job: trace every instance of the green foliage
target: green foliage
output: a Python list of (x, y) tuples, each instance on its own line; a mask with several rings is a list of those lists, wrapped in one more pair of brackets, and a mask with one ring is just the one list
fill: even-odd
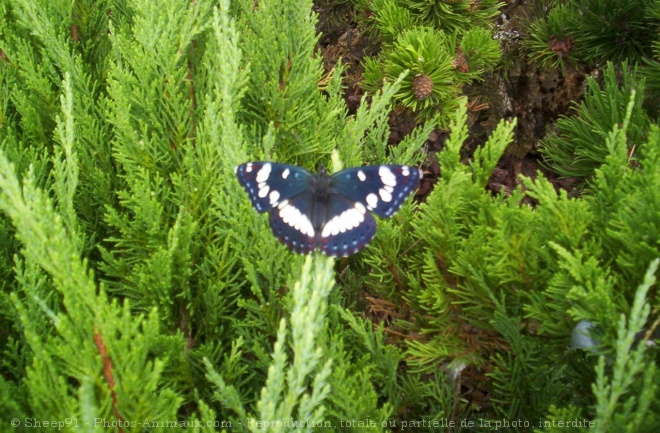
[(576, 48), (579, 52), (578, 57), (584, 59), (590, 63), (603, 64), (607, 61), (620, 62), (627, 60), (632, 63), (636, 63), (649, 56), (652, 42), (657, 39), (659, 22), (649, 12), (657, 2), (653, 0), (580, 0), (574, 4), (574, 13), (579, 18), (574, 28), (575, 42)]
[[(379, 58), (366, 58), (363, 64), (365, 69), (363, 86), (370, 92), (376, 92), (385, 83), (391, 83), (407, 72), (394, 98), (397, 104), (410, 109), (418, 114), (421, 119), (431, 119), (437, 111), (446, 113), (456, 106), (462, 83), (480, 79), (485, 71), (493, 68), (499, 61), (501, 57), (498, 43), (493, 40), (489, 31), (479, 28), (466, 32), (459, 44), (455, 35), (451, 37), (442, 32), (426, 27), (414, 27), (399, 34), (391, 46), (386, 48)], [(422, 88), (428, 94), (420, 95), (418, 80), (421, 76), (428, 80), (428, 89)]]
[(584, 177), (590, 176), (598, 166), (604, 162), (610, 151), (606, 145), (605, 139), (614, 126), (623, 122), (630, 101), (633, 106), (628, 129), (628, 147), (633, 150), (641, 144), (649, 124), (649, 119), (643, 107), (644, 81), (636, 78), (636, 70), (628, 72), (627, 63), (624, 62), (619, 73), (613, 64), (609, 63), (603, 74), (602, 88), (595, 78), (588, 78), (584, 101), (578, 105), (574, 116), (560, 118), (556, 125), (559, 134), (551, 134), (540, 143), (545, 164), (551, 169), (562, 176), (569, 177), (573, 176)]
[(397, 4), (397, 2), (384, 0), (379, 2), (374, 2), (372, 6), (375, 10), (372, 18), (373, 26), (378, 32), (381, 38), (387, 43), (392, 43), (397, 37), (401, 33), (414, 27), (421, 25), (411, 14), (409, 9), (401, 5)]
[(645, 344), (640, 344), (634, 347), (636, 334), (644, 331), (645, 322), (649, 316), (651, 308), (646, 299), (649, 290), (656, 282), (656, 274), (660, 259), (656, 259), (651, 262), (642, 282), (634, 294), (634, 299), (628, 317), (622, 314), (618, 324), (614, 363), (610, 370), (606, 365), (605, 356), (600, 356), (596, 371), (597, 377), (592, 389), (597, 399), (595, 421), (599, 432), (617, 431), (622, 432), (653, 431), (660, 423), (660, 417), (651, 407), (652, 400), (656, 394), (657, 386), (656, 367), (652, 357), (647, 354)]
[(352, 0), (314, 0), (315, 11), (318, 13), (318, 27), (319, 31), (325, 34), (336, 31), (336, 29), (349, 25), (350, 20), (354, 17), (355, 13)]
[[(250, 126), (252, 137), (261, 137), (268, 131), (270, 142), (264, 142), (256, 154), (261, 159), (279, 159), (299, 162), (312, 162), (313, 167), (319, 164), (319, 158), (327, 157), (338, 144), (330, 138), (339, 136), (344, 118), (335, 111), (336, 100), (326, 100), (317, 88), (321, 70), (321, 57), (313, 56), (318, 37), (314, 28), (315, 19), (310, 13), (312, 1), (264, 3), (255, 9), (250, 1), (240, 3), (241, 48), (250, 54), (250, 66), (243, 108), (240, 113), (240, 122)], [(273, 148), (273, 143), (278, 143), (277, 148)], [(287, 27), (286, 33), (280, 30)]]
[(639, 159), (640, 170), (629, 170), (622, 162), (626, 159), (625, 137), (619, 137), (607, 165), (594, 179), (594, 189), (589, 198), (597, 212), (599, 225), (606, 235), (603, 246), (607, 253), (613, 260), (612, 264), (621, 275), (622, 281), (634, 281), (638, 285), (648, 263), (660, 256), (660, 239), (658, 235), (660, 227), (657, 211), (660, 207), (660, 193), (657, 187), (660, 177), (659, 161), (660, 129), (654, 124), (648, 133), (648, 139), (640, 146)]
[[(42, 420), (84, 417), (91, 409), (98, 419), (103, 417), (134, 420), (152, 417), (159, 419), (173, 419), (182, 400), (171, 387), (162, 383), (163, 360), (151, 361), (151, 356), (167, 346), (169, 350), (183, 347), (182, 338), (160, 335), (157, 313), (153, 312), (147, 317), (131, 314), (129, 302), (122, 307), (109, 301), (102, 286), (98, 292), (92, 277), (80, 257), (80, 248), (76, 243), (76, 232), (65, 225), (62, 216), (56, 212), (51, 202), (42, 191), (35, 187), (33, 177), (30, 173), (21, 186), (4, 154), (0, 153), (0, 187), (3, 192), (0, 202), (0, 207), (12, 220), (22, 243), (24, 256), (34, 274), (42, 270), (48, 273), (52, 290), (57, 290), (66, 309), (53, 310), (33, 292), (36, 287), (27, 287), (24, 294), (13, 293), (10, 297), (20, 319), (21, 330), (31, 353), (24, 379), (31, 409), (24, 411), (30, 416)], [(88, 395), (83, 390), (103, 381), (104, 377), (106, 383), (97, 395)], [(34, 308), (42, 311), (37, 315), (28, 314)], [(80, 384), (80, 391), (73, 386), (71, 382)], [(143, 399), (144, 395), (152, 395), (149, 401)], [(119, 401), (124, 402), (119, 410), (117, 405)], [(26, 296), (31, 290), (33, 297)]]
[(496, 14), (499, 3), (490, 0), (476, 4), (461, 1), (453, 2), (399, 2), (395, 0), (379, 0), (372, 2), (357, 2), (358, 9), (370, 11), (371, 17), (362, 21), (362, 26), (371, 32), (375, 32), (383, 43), (383, 49), (378, 57), (366, 57), (363, 62), (364, 72), (361, 86), (371, 93), (378, 91), (384, 83), (393, 82), (403, 73), (408, 72), (395, 98), (396, 105), (408, 108), (417, 114), (420, 121), (431, 120), (438, 111), (445, 113), (455, 107), (462, 84), (475, 80), (482, 80), (484, 72), (494, 68), (501, 61), (501, 53), (498, 42), (494, 40), (489, 30), (491, 18)]
[[(500, 58), (488, 31), (477, 27), (448, 34), (436, 28), (406, 27), (420, 21), (406, 4), (378, 2), (378, 31), (389, 35), (382, 56), (371, 62), (372, 93), (351, 116), (344, 104), (340, 64), (329, 76), (322, 73), (311, 1), (271, 0), (153, 2), (146, 0), (85, 2), (0, 0), (0, 109), (0, 422), (4, 427), (17, 417), (24, 431), (26, 420), (77, 420), (78, 426), (63, 425), (61, 431), (158, 431), (184, 423), (185, 431), (285, 431), (277, 422), (303, 420), (302, 431), (362, 431), (424, 430), (411, 421), (475, 420), (465, 431), (483, 431), (477, 421), (519, 417), (532, 421), (581, 416), (597, 422), (599, 431), (651, 431), (657, 421), (657, 352), (650, 344), (657, 307), (655, 276), (660, 255), (660, 128), (636, 119), (642, 87), (628, 77), (621, 95), (613, 91), (614, 72), (606, 72), (607, 91), (590, 84), (595, 108), (627, 106), (620, 117), (594, 113), (590, 120), (611, 116), (599, 129), (606, 150), (581, 198), (556, 191), (544, 177), (522, 178), (520, 187), (496, 195), (486, 191), (490, 176), (512, 138), (515, 122), (502, 122), (464, 165), (462, 147), (468, 135), (466, 102), (458, 97), (458, 87), (492, 68)], [(436, 108), (443, 108), (451, 133), (438, 157), (442, 176), (423, 204), (407, 203), (394, 218), (381, 221), (374, 242), (359, 255), (336, 262), (317, 254), (307, 259), (289, 254), (270, 234), (265, 216), (254, 212), (232, 173), (236, 163), (267, 158), (308, 167), (421, 162), (420, 148), (437, 124)], [(440, 86), (427, 109), (431, 121), (413, 131), (395, 148), (387, 147), (389, 107), (409, 97), (416, 74), (433, 76), (440, 69)], [(580, 319), (592, 323), (600, 344), (590, 352), (565, 350), (572, 327)], [(467, 388), (487, 391), (491, 405), (480, 407)], [(629, 146), (634, 144), (636, 160), (630, 164)]]
[(651, 58), (652, 44), (657, 42), (659, 25), (656, 0), (578, 0), (569, 2), (557, 2), (549, 7), (549, 12), (532, 20), (527, 25), (528, 38), (523, 39), (521, 44), (529, 59), (535, 64), (547, 70), (557, 68), (564, 72), (567, 67), (573, 68), (582, 63), (601, 68), (607, 61), (618, 63), (625, 61), (635, 65)]
[[(387, 149), (389, 106), (401, 83), (399, 76), (349, 118), (342, 96), (341, 65), (328, 78), (321, 75), (311, 2), (269, 0), (255, 9), (250, 1), (233, 3), (231, 16), (228, 2), (178, 1), (162, 4), (137, 0), (122, 2), (0, 2), (4, 25), (0, 46), (7, 61), (0, 62), (0, 92), (3, 126), (0, 130), (0, 326), (2, 425), (16, 417), (43, 420), (76, 418), (90, 430), (145, 431), (144, 419), (210, 422), (188, 430), (208, 431), (248, 424), (247, 413), (259, 420), (287, 416), (319, 419), (337, 425), (343, 420), (369, 418), (386, 421), (394, 409), (380, 398), (394, 399), (403, 385), (393, 373), (402, 361), (401, 352), (388, 349), (381, 336), (373, 356), (364, 357), (366, 339), (355, 345), (355, 332), (333, 315), (332, 327), (325, 319), (328, 304), (343, 301), (339, 295), (329, 299), (333, 262), (303, 268), (303, 259), (291, 256), (270, 234), (265, 217), (254, 212), (235, 179), (232, 167), (247, 160), (272, 158), (313, 168), (329, 161), (333, 150), (346, 165), (419, 162), (419, 150), (433, 126), (414, 131), (394, 152)], [(436, 392), (418, 377), (408, 382), (408, 395)], [(374, 374), (380, 353), (389, 353), (386, 384), (384, 366)], [(95, 419), (107, 419), (111, 426), (95, 425)]]
[(467, 31), (478, 27), (493, 28), (493, 18), (497, 16), (502, 3), (495, 0), (482, 0), (478, 1), (466, 0), (353, 0), (356, 8), (360, 25), (370, 33), (377, 34), (387, 42), (391, 42), (395, 36), (405, 30), (418, 26), (425, 26), (451, 34), (462, 34)]
[(496, 0), (473, 1), (469, 0), (410, 0), (403, 3), (409, 8), (414, 16), (422, 20), (424, 24), (449, 33), (457, 32), (461, 33), (475, 27), (488, 26), (492, 26), (492, 20), (498, 13), (499, 9), (502, 4)]
[(496, 353), (493, 359), (494, 372), (489, 375), (493, 383), (493, 391), (492, 401), (506, 403), (496, 405), (494, 419), (519, 420), (534, 423), (546, 413), (551, 402), (546, 396), (553, 395), (559, 402), (570, 399), (583, 383), (575, 382), (568, 384), (567, 364), (563, 362), (550, 362), (543, 356), (547, 353), (542, 346), (543, 342), (521, 332), (523, 328), (520, 317), (507, 317), (502, 304), (493, 318), (493, 326), (506, 340), (509, 350)]
[[(650, 115), (656, 118), (660, 115), (660, 109), (658, 108), (660, 99), (660, 40), (658, 40), (653, 43), (653, 57), (645, 60), (643, 66), (640, 67), (640, 76), (645, 79), (648, 95), (646, 95), (646, 105)], [(656, 15), (660, 20), (660, 5), (658, 5)]]
[[(572, 414), (588, 423), (596, 417), (595, 406), (603, 396), (591, 389), (597, 375), (592, 357), (565, 350), (575, 323), (585, 319), (597, 325), (600, 352), (611, 356), (621, 341), (613, 320), (622, 313), (628, 314), (635, 284), (640, 284), (647, 265), (660, 255), (655, 217), (650, 214), (659, 211), (655, 157), (659, 146), (657, 126), (652, 128), (640, 149), (640, 171), (627, 168), (626, 137), (631, 126), (632, 101), (624, 118), (606, 137), (611, 154), (597, 171), (588, 198), (569, 198), (565, 192), (558, 193), (545, 178), (523, 179), (525, 194), (537, 204), (533, 207), (521, 203), (524, 197), (520, 189), (494, 196), (483, 190), (490, 174), (510, 139), (514, 125), (500, 125), (469, 167), (460, 164), (460, 149), (467, 135), (465, 108), (456, 113), (444, 151), (439, 156), (442, 172), (439, 183), (416, 214), (411, 216), (410, 240), (391, 252), (384, 245), (369, 259), (370, 269), (377, 269), (365, 283), (385, 297), (408, 306), (407, 319), (396, 321), (393, 327), (418, 336), (408, 344), (409, 366), (428, 375), (442, 368), (458, 369), (473, 366), (489, 372), (483, 381), (488, 381), (493, 411), (486, 414), (464, 404), (457, 408), (467, 419), (502, 420), (522, 419), (534, 424), (540, 419), (557, 419), (558, 414)], [(656, 392), (651, 379), (637, 382), (638, 402), (645, 411)], [(639, 420), (628, 411), (619, 418), (633, 430)], [(651, 355), (638, 361), (647, 366), (655, 360)], [(613, 375), (623, 374), (628, 367), (620, 364)], [(615, 406), (608, 407), (606, 416), (614, 416)]]
[[(407, 70), (411, 71), (406, 76), (395, 98), (403, 105), (417, 111), (429, 110), (443, 103), (449, 102), (452, 98), (457, 96), (457, 87), (453, 80), (452, 57), (446, 43), (443, 43), (444, 35), (427, 28), (417, 28), (402, 33), (395, 43), (384, 64), (384, 73), (385, 79), (391, 81)], [(431, 96), (420, 101), (414, 94), (413, 85), (414, 77), (425, 74), (432, 80), (432, 89)]]
[[(464, 72), (469, 72), (469, 77), (475, 80), (483, 80), (483, 76), (484, 72), (491, 71), (501, 62), (502, 56), (499, 42), (493, 39), (492, 32), (487, 29), (480, 27), (476, 27), (466, 31), (460, 42), (461, 53), (467, 58), (467, 70)], [(453, 60), (456, 67), (459, 59)]]
[[(308, 257), (301, 271), (301, 279), (294, 284), (292, 304), (288, 309), (290, 313), (291, 338), (287, 345), (288, 335), (287, 320), (281, 319), (265, 385), (261, 391), (260, 399), (256, 404), (256, 413), (252, 414), (241, 404), (238, 390), (226, 382), (209, 361), (204, 360), (209, 373), (207, 377), (217, 386), (214, 398), (234, 412), (233, 423), (239, 425), (247, 419), (247, 427), (253, 430), (277, 430), (277, 426), (270, 425), (274, 420), (287, 421), (313, 421), (311, 425), (305, 423), (296, 430), (305, 431), (316, 431), (321, 425), (316, 426), (324, 417), (325, 408), (322, 404), (330, 392), (328, 377), (331, 373), (332, 361), (324, 351), (320, 342), (324, 327), (327, 298), (333, 287), (333, 260), (316, 255), (312, 264), (312, 258)], [(285, 346), (291, 346), (293, 360), (288, 362)], [(305, 392), (309, 386), (312, 392)]]
[(522, 40), (521, 45), (531, 63), (546, 70), (558, 69), (565, 73), (567, 68), (576, 68), (578, 61), (575, 52), (573, 30), (579, 26), (574, 10), (567, 5), (559, 5), (550, 10), (547, 15), (529, 23), (528, 28), (529, 37)]

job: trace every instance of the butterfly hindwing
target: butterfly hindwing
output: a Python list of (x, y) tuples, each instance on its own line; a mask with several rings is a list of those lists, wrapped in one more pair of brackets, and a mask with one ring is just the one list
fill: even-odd
[(346, 257), (363, 249), (374, 236), (376, 229), (376, 223), (372, 216), (365, 206), (358, 202), (353, 202), (337, 194), (330, 195), (327, 201), (314, 201), (311, 193), (303, 193), (290, 200), (284, 200), (274, 209), (270, 213), (269, 220), (272, 233), (293, 252), (301, 254), (307, 254), (317, 249), (328, 255), (336, 257)]
[(422, 176), (419, 168), (399, 165), (380, 165), (378, 166), (368, 166), (345, 169), (331, 176), (333, 187), (336, 192), (350, 200), (359, 202), (380, 217), (390, 217), (399, 209), (406, 199), (417, 187)]
[(269, 221), (271, 230), (278, 240), (286, 245), (292, 252), (300, 254), (307, 254), (311, 252), (315, 249), (315, 245), (316, 231), (310, 218), (313, 201), (310, 193), (303, 193), (289, 200), (284, 200), (275, 208), (269, 213)]
[(373, 217), (363, 204), (348, 199), (338, 194), (333, 194), (327, 203), (326, 221), (317, 236), (317, 247), (325, 254), (336, 257), (345, 257), (356, 253), (364, 248), (374, 236), (376, 231), (376, 223)]
[(305, 169), (296, 166), (267, 162), (249, 162), (235, 167), (236, 175), (240, 183), (248, 194), (254, 208), (260, 212), (269, 211), (283, 201), (306, 191), (313, 175)]

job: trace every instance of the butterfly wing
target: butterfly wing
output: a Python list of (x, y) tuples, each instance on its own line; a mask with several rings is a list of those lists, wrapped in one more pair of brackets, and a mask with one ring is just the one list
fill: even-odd
[(353, 201), (337, 193), (332, 193), (328, 198), (325, 221), (319, 233), (316, 233), (316, 247), (327, 255), (335, 257), (345, 257), (356, 253), (365, 248), (376, 232), (376, 222), (371, 214), (363, 204), (358, 201)]
[(376, 222), (365, 206), (360, 203), (352, 202), (338, 194), (331, 194), (326, 201), (315, 201), (311, 193), (307, 192), (296, 196), (290, 200), (284, 200), (274, 209), (270, 212), (269, 219), (271, 229), (274, 235), (294, 253), (307, 254), (317, 249), (328, 255), (336, 257), (343, 257), (351, 255), (363, 249), (374, 236), (376, 229)]
[(281, 201), (269, 214), (269, 221), (271, 230), (278, 240), (286, 245), (292, 252), (300, 254), (307, 254), (313, 251), (315, 247), (316, 230), (311, 218), (312, 213), (313, 197), (309, 192), (305, 192), (294, 197), (294, 198)]
[(291, 198), (304, 192), (308, 189), (310, 180), (313, 176), (310, 172), (297, 166), (267, 162), (249, 162), (235, 167), (235, 172), (238, 180), (248, 194), (254, 208), (260, 212), (267, 212), (277, 206), (283, 201)]
[(378, 166), (368, 166), (345, 169), (331, 176), (333, 190), (351, 201), (360, 203), (380, 217), (391, 217), (401, 206), (412, 192), (418, 187), (422, 174), (421, 170), (415, 167), (399, 165), (380, 165)]

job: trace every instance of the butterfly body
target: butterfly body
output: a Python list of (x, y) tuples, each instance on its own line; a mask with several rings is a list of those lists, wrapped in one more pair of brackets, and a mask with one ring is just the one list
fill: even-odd
[(385, 165), (350, 168), (329, 176), (323, 168), (315, 175), (300, 167), (268, 162), (249, 162), (236, 167), (235, 171), (239, 181), (248, 194), (254, 208), (260, 212), (269, 212), (270, 227), (275, 236), (294, 253), (307, 254), (317, 249), (330, 256), (343, 257), (356, 253), (365, 247), (375, 234), (376, 224), (371, 212), (383, 217), (390, 217), (398, 210), (405, 200), (417, 187), (422, 174), (416, 167)]

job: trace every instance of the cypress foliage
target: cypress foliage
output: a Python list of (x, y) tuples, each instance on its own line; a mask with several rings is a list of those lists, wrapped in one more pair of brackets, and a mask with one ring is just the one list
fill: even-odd
[[(302, 267), (303, 259), (290, 256), (270, 234), (264, 218), (252, 210), (234, 178), (233, 166), (248, 159), (275, 158), (313, 168), (337, 149), (338, 160), (351, 165), (388, 162), (413, 163), (430, 128), (410, 136), (394, 153), (386, 153), (388, 106), (399, 83), (388, 86), (348, 120), (341, 96), (340, 68), (330, 77), (321, 77), (319, 59), (312, 55), (317, 40), (310, 2), (266, 1), (254, 10), (250, 2), (234, 5), (231, 19), (228, 2), (152, 2), (38, 3), (3, 2), (2, 13), (12, 25), (4, 30), (1, 49), (9, 61), (2, 63), (3, 120), (1, 156), (2, 266), (2, 377), (3, 426), (12, 419), (57, 420), (72, 419), (89, 430), (139, 431), (162, 428), (162, 422), (188, 422), (192, 431), (238, 426), (253, 430), (246, 419), (278, 421), (287, 418), (338, 423), (342, 420), (365, 419), (387, 420), (393, 409), (381, 402), (370, 372), (373, 359), (345, 341), (351, 335), (336, 315), (333, 327), (325, 322), (332, 273), (330, 263)], [(212, 423), (194, 426), (195, 419)]]
[[(652, 284), (642, 278), (658, 254), (657, 233), (651, 213), (659, 211), (649, 185), (655, 184), (654, 156), (658, 147), (657, 127), (652, 128), (642, 148), (647, 149), (638, 162), (646, 169), (632, 170), (627, 166), (626, 138), (637, 99), (631, 95), (624, 123), (608, 134), (609, 155), (585, 198), (569, 198), (565, 192), (557, 193), (545, 178), (523, 179), (524, 193), (519, 189), (492, 197), (483, 188), (511, 136), (513, 124), (501, 124), (484, 147), (478, 150), (471, 166), (461, 165), (459, 151), (467, 134), (465, 106), (455, 116), (451, 134), (439, 159), (442, 169), (442, 179), (415, 216), (410, 216), (412, 228), (406, 247), (387, 256), (384, 246), (367, 259), (375, 269), (384, 270), (373, 274), (367, 283), (388, 299), (392, 292), (401, 293), (410, 310), (394, 311), (406, 319), (394, 323), (395, 330), (411, 335), (408, 345), (409, 367), (429, 375), (442, 369), (458, 376), (469, 365), (489, 371), (481, 380), (490, 388), (493, 409), (488, 415), (465, 405), (454, 409), (476, 423), (520, 419), (533, 426), (540, 419), (557, 419), (562, 416), (585, 419), (602, 419), (597, 410), (605, 410), (604, 418), (617, 417), (614, 407), (597, 409), (598, 401), (619, 398), (608, 386), (593, 385), (629, 370), (631, 366), (596, 366), (595, 358), (566, 350), (573, 326), (582, 319), (595, 324), (602, 359), (608, 359), (620, 350), (632, 350), (615, 319), (623, 312), (628, 318), (639, 314), (630, 310), (636, 286)], [(624, 426), (643, 425), (646, 432), (658, 423), (648, 398), (657, 392), (652, 380), (635, 368), (655, 362), (656, 354), (643, 350), (627, 380), (612, 386), (629, 388), (647, 417), (643, 422), (629, 413), (617, 418)], [(535, 207), (520, 203), (525, 196), (535, 199)], [(604, 421), (598, 421), (597, 431), (608, 431)], [(647, 320), (643, 338), (650, 338)], [(637, 208), (626, 208), (631, 199)], [(648, 182), (642, 188), (641, 177)]]

